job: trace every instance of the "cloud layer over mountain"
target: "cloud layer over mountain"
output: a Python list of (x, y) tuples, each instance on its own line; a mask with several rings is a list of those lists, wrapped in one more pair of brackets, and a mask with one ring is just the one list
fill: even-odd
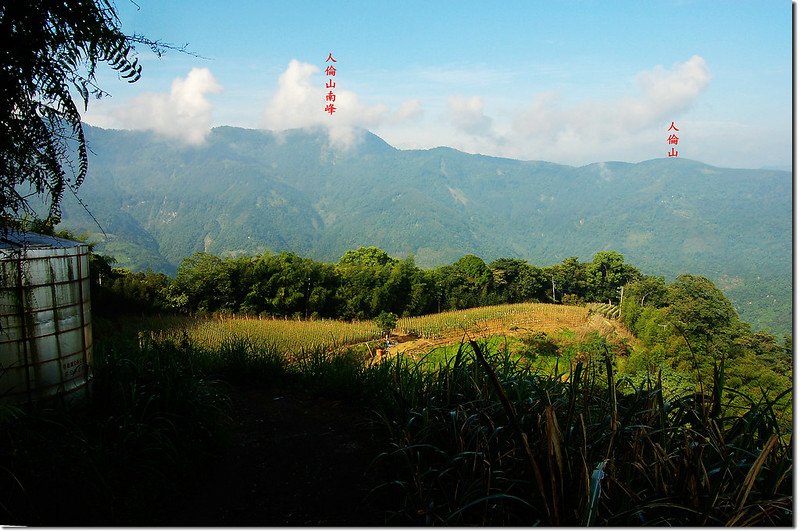
[[(563, 89), (543, 89), (533, 85), (525, 101), (503, 99), (496, 96), (505, 78), (496, 75), (498, 86), (486, 85), (486, 93), (411, 94), (395, 102), (363, 89), (355, 91), (347, 74), (334, 78), (335, 114), (325, 113), (326, 77), (319, 66), (293, 59), (277, 77), (274, 87), (261, 98), (242, 101), (258, 127), (278, 132), (294, 128), (325, 127), (331, 147), (348, 151), (363, 140), (358, 131), (368, 128), (401, 148), (425, 148), (446, 145), (466, 152), (528, 160), (547, 160), (578, 165), (600, 160), (620, 160), (632, 162), (665, 156), (671, 146), (667, 146), (667, 128), (674, 121), (680, 129), (679, 153), (685, 157), (708, 160), (707, 153), (721, 157), (734, 145), (740, 153), (752, 153), (762, 150), (779, 150), (783, 143), (770, 130), (748, 131), (740, 124), (697, 122), (682, 119), (696, 105), (712, 82), (711, 70), (702, 56), (697, 55), (668, 67), (659, 65), (631, 74), (622, 91), (601, 93), (595, 98), (575, 100)], [(97, 102), (86, 118), (89, 123), (109, 128), (149, 130), (187, 144), (202, 144), (217, 114), (213, 96), (224, 88), (209, 68), (194, 68), (184, 77), (175, 78), (169, 91), (142, 93), (128, 102)], [(435, 80), (453, 73), (423, 73), (419, 75)], [(459, 80), (468, 74), (460, 72)]]

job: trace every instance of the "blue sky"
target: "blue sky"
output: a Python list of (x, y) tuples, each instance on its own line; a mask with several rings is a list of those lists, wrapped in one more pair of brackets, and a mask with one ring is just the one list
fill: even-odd
[[(346, 150), (359, 142), (359, 128), (367, 128), (398, 148), (426, 148), (447, 145), (467, 152), (578, 165), (613, 160), (636, 162), (668, 155), (667, 130), (673, 120), (679, 128), (678, 156), (726, 167), (790, 166), (791, 162), (791, 3), (785, 0), (733, 1), (530, 1), (491, 3), (474, 1), (345, 1), (341, 2), (239, 1), (116, 0), (124, 31), (183, 45), (204, 58), (171, 52), (159, 59), (142, 46), (138, 53), (144, 68), (142, 80), (129, 86), (107, 70), (98, 79), (112, 97), (92, 102), (85, 121), (102, 127), (149, 129), (182, 143), (203, 143), (210, 126), (225, 125), (278, 130), (296, 127), (326, 127), (332, 143)], [(337, 60), (337, 112), (325, 114), (325, 61), (330, 51)]]

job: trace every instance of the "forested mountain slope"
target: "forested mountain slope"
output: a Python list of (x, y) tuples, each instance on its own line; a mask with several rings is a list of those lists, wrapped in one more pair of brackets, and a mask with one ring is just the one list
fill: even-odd
[(296, 130), (279, 133), (228, 127), (215, 128), (203, 146), (185, 147), (144, 132), (107, 130), (85, 127), (91, 152), (89, 175), (79, 193), (107, 234), (105, 238), (87, 214), (71, 199), (65, 203), (63, 226), (95, 233), (99, 251), (116, 256), (119, 266), (135, 269), (151, 268), (172, 273), (182, 259), (198, 249), (220, 254), (288, 250), (319, 260), (336, 261), (346, 251), (362, 245), (376, 245), (394, 256), (414, 255), (419, 266), (431, 266), (451, 262), (470, 252), (488, 261), (500, 257), (519, 257), (537, 265), (550, 265), (573, 255), (588, 261), (597, 250), (617, 250), (645, 273), (663, 275), (670, 280), (683, 271), (708, 276), (727, 293), (745, 320), (781, 335), (791, 329), (791, 173), (785, 171), (724, 169), (681, 158), (664, 158), (637, 163), (604, 162), (578, 167), (535, 161), (521, 161), (462, 153), (453, 149), (397, 150), (367, 131), (358, 147), (344, 153), (329, 146), (325, 132)]

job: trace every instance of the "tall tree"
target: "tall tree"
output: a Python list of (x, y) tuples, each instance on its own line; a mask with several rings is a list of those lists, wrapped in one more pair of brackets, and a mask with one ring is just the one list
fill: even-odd
[(587, 285), (587, 298), (596, 301), (617, 301), (620, 294), (620, 288), (626, 284), (641, 277), (640, 272), (634, 267), (625, 263), (623, 255), (614, 251), (601, 251), (595, 254), (592, 262), (588, 264), (586, 269)]
[(354, 265), (382, 266), (398, 261), (391, 257), (383, 250), (374, 246), (360, 247), (356, 250), (349, 250), (340, 258), (339, 265)]
[(87, 148), (82, 127), (79, 106), (87, 110), (90, 97), (100, 97), (106, 94), (94, 81), (98, 65), (105, 63), (131, 84), (139, 79), (141, 72), (133, 44), (146, 44), (159, 56), (166, 46), (137, 35), (127, 36), (122, 32), (117, 14), (111, 0), (0, 0), (0, 165), (0, 227), (5, 227), (23, 214), (33, 212), (28, 197), (35, 195), (49, 206), (49, 220), (57, 221), (60, 217), (59, 203), (68, 188), (74, 193), (85, 178), (88, 166)]
[(738, 317), (734, 307), (721, 291), (707, 278), (700, 276), (684, 274), (679, 276), (674, 284), (669, 285), (667, 292), (667, 300), (670, 306), (668, 315), (687, 332), (700, 335), (719, 330), (730, 326)]
[(621, 316), (624, 323), (633, 330), (636, 322), (643, 311), (644, 307), (662, 307), (667, 305), (667, 287), (663, 277), (653, 276), (644, 276), (643, 278), (627, 283), (624, 287), (624, 296), (621, 305)]
[(711, 353), (711, 351), (727, 351), (730, 346), (730, 338), (735, 335), (738, 316), (732, 304), (718, 288), (706, 277), (685, 274), (679, 276), (676, 281), (667, 287), (667, 300), (669, 304), (667, 315), (668, 319), (680, 332), (697, 353)]
[(550, 286), (550, 282), (545, 278), (541, 269), (531, 265), (520, 259), (499, 258), (491, 262), (488, 266), (492, 273), (494, 289), (501, 303), (514, 303), (526, 301), (547, 299), (547, 290)]
[(232, 299), (230, 269), (222, 259), (214, 255), (203, 252), (198, 252), (183, 260), (178, 270), (171, 289), (173, 305), (178, 308), (191, 311), (198, 310), (206, 312), (215, 312), (221, 310), (235, 310), (235, 303)]
[(455, 300), (455, 308), (466, 308), (489, 304), (488, 297), (493, 287), (492, 281), (493, 277), (492, 272), (481, 258), (471, 254), (467, 254), (454, 263), (451, 271), (455, 277), (456, 283), (451, 285), (450, 294)]
[(577, 256), (573, 256), (565, 259), (562, 263), (547, 267), (545, 270), (545, 276), (549, 278), (551, 285), (550, 297), (556, 302), (561, 300), (562, 296), (570, 294), (581, 298), (585, 297), (587, 280), (586, 275), (586, 264), (580, 262)]

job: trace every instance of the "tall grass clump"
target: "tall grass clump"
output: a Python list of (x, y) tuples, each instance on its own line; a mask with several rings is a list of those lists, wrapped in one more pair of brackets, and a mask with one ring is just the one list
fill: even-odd
[(227, 384), (243, 384), (261, 387), (272, 387), (288, 381), (291, 377), (288, 367), (291, 362), (291, 358), (285, 354), (278, 345), (268, 342), (257, 342), (248, 338), (231, 337), (221, 341), (218, 345), (210, 347), (197, 345), (187, 339), (185, 343), (192, 343), (196, 358), (204, 374)]
[[(187, 342), (156, 341), (140, 341), (138, 346), (126, 342), (103, 346), (96, 352), (93, 371), (95, 376), (91, 399), (92, 417), (103, 421), (102, 427), (109, 441), (131, 444), (133, 449), (154, 450), (154, 457), (178, 464), (194, 458), (193, 453), (206, 447), (211, 443), (223, 441), (228, 421), (227, 400), (223, 384), (208, 373), (208, 355)], [(139, 437), (165, 445), (139, 445), (134, 437)], [(114, 438), (115, 432), (124, 437)]]
[(589, 351), (587, 359), (546, 374), (521, 363), (504, 350), (490, 352), (474, 342), (463, 344), (455, 356), (433, 369), (399, 358), (387, 362), (392, 402), (383, 414), (394, 448), (383, 457), (400, 471), (392, 485), (401, 485), (405, 496), (402, 512), (405, 520), (434, 525), (661, 526), (788, 525), (792, 523), (792, 459), (790, 435), (780, 434), (774, 401), (752, 399), (747, 409), (731, 415), (721, 386), (705, 394), (695, 393), (666, 397), (658, 375), (637, 387), (616, 378), (612, 356), (607, 349)]

